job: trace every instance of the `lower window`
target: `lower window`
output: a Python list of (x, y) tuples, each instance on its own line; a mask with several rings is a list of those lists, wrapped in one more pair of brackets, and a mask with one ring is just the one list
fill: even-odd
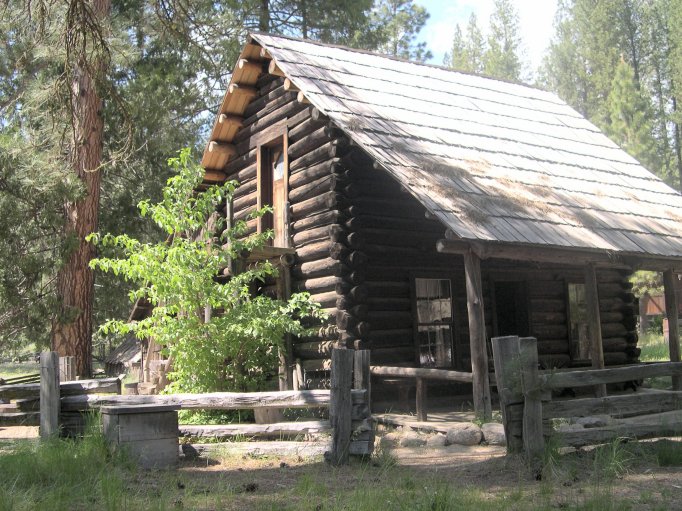
[(449, 279), (427, 278), (415, 278), (415, 301), (417, 317), (417, 345), (420, 367), (453, 367), (453, 329), (451, 283)]

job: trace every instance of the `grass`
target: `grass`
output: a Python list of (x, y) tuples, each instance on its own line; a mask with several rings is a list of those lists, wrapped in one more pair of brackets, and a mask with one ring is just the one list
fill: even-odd
[[(318, 460), (282, 460), (276, 457), (226, 456), (219, 465), (214, 461), (183, 462), (179, 470), (157, 471), (139, 471), (123, 456), (110, 453), (98, 429), (90, 427), (83, 441), (55, 439), (49, 442), (26, 442), (0, 445), (0, 511), (47, 510), (166, 510), (189, 509), (205, 510), (232, 509), (318, 511), (366, 510), (397, 511), (409, 510), (426, 511), (464, 510), (537, 511), (556, 509), (601, 511), (656, 510), (668, 509), (682, 498), (682, 491), (644, 484), (652, 479), (651, 471), (667, 467), (682, 467), (682, 442), (669, 441), (624, 443), (617, 441), (589, 450), (563, 454), (551, 443), (544, 462), (552, 464), (552, 470), (543, 474), (542, 481), (536, 482), (519, 457), (478, 461), (469, 465), (447, 469), (423, 465), (415, 467), (402, 466), (391, 451), (378, 450), (373, 459), (366, 461), (355, 460), (347, 467), (334, 468)], [(623, 478), (646, 474), (646, 481), (636, 478), (627, 485)], [(677, 468), (670, 472), (673, 482), (677, 480)]]
[(21, 376), (38, 373), (40, 370), (39, 364), (34, 362), (9, 362), (0, 364), (0, 378), (8, 378)]
[[(640, 360), (643, 362), (648, 362), (669, 361), (669, 348), (662, 335), (658, 333), (649, 332), (639, 338), (638, 346), (641, 348)], [(672, 384), (670, 375), (648, 379), (652, 388), (661, 389), (669, 389)]]

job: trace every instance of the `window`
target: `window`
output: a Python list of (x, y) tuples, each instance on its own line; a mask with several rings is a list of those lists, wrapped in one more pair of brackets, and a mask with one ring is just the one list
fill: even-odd
[(261, 145), (258, 152), (258, 209), (270, 205), (274, 211), (258, 219), (258, 232), (264, 232), (268, 230), (273, 230), (274, 236), (270, 241), (270, 245), (277, 247), (288, 247), (287, 210), (288, 212), (288, 163), (286, 153), (286, 137), (279, 137), (268, 144)]
[(415, 302), (417, 321), (416, 331), (419, 362), (421, 367), (453, 367), (453, 328), (451, 284), (449, 279), (429, 278), (414, 278)]
[(590, 342), (588, 332), (585, 293), (585, 285), (581, 283), (568, 283), (568, 298), (569, 320), (571, 347), (571, 355), (574, 360), (590, 360)]

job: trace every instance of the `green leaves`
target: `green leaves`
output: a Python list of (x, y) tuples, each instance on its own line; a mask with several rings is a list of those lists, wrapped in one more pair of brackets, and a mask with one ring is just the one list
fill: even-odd
[[(92, 267), (137, 283), (138, 289), (129, 294), (132, 301), (143, 298), (155, 306), (151, 316), (138, 322), (107, 321), (100, 329), (101, 333), (133, 333), (139, 338), (151, 338), (164, 346), (173, 361), (171, 391), (190, 392), (257, 389), (277, 366), (278, 352), (285, 334), (299, 335), (306, 331), (300, 319), (321, 317), (321, 310), (306, 293), (294, 294), (289, 301), (273, 300), (264, 296), (255, 296), (251, 291), (253, 283), (276, 277), (277, 269), (268, 261), (254, 263), (225, 283), (218, 283), (216, 277), (240, 252), (261, 247), (272, 233), (264, 233), (241, 238), (242, 228), (238, 225), (224, 232), (220, 239), (228, 245), (224, 248), (212, 244), (214, 233), (205, 226), (223, 200), (230, 200), (236, 186), (234, 182), (212, 187), (199, 195), (194, 191), (201, 180), (201, 170), (192, 160), (188, 150), (183, 150), (168, 163), (178, 173), (169, 179), (159, 202), (144, 201), (140, 203), (140, 213), (158, 224), (170, 236), (165, 243), (143, 243), (126, 235), (91, 235), (88, 239), (108, 255), (91, 261)], [(206, 307), (215, 312), (209, 322), (203, 320)], [(219, 231), (223, 223), (216, 222)]]

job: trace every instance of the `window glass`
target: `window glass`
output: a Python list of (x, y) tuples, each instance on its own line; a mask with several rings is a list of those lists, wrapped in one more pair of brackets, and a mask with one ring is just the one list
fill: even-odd
[(424, 367), (452, 367), (452, 302), (450, 281), (446, 279), (434, 279), (416, 278), (415, 283), (415, 290), (418, 325), (418, 341), (420, 365)]
[(570, 336), (572, 344), (572, 355), (574, 359), (588, 360), (591, 358), (590, 353), (590, 345), (587, 326), (587, 320), (585, 296), (585, 285), (581, 283), (568, 283), (568, 289), (570, 328)]

